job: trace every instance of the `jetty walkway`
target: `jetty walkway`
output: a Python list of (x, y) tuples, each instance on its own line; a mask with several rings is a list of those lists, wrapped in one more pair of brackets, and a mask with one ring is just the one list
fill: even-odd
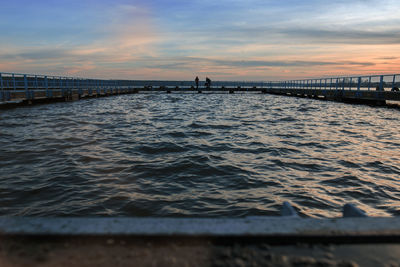
[(282, 81), (250, 82), (214, 82), (210, 88), (201, 83), (197, 89), (192, 81), (153, 81), (90, 79), (69, 77), (7, 73), (0, 73), (0, 108), (5, 108), (31, 104), (78, 100), (83, 98), (100, 97), (123, 94), (143, 93), (147, 92), (182, 93), (237, 93), (252, 92), (322, 99), (337, 101), (363, 103), (377, 105), (385, 105), (387, 101), (400, 101), (400, 74), (326, 78)]

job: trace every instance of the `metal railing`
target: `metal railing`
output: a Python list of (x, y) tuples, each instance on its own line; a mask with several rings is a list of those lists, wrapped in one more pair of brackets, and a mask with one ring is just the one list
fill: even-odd
[[(180, 86), (182, 88), (194, 86), (194, 81), (151, 81), (129, 80), (97, 79), (91, 79), (71, 77), (43, 75), (22, 74), (14, 73), (0, 73), (0, 101), (5, 100), (10, 100), (10, 92), (25, 92), (26, 98), (29, 99), (34, 98), (35, 92), (39, 91), (46, 92), (46, 96), (52, 97), (54, 91), (69, 92), (77, 92), (82, 95), (83, 90), (100, 93), (123, 89), (140, 88), (144, 88), (148, 86), (162, 86), (165, 88), (172, 88)], [(283, 89), (303, 89), (326, 90), (366, 90), (389, 91), (398, 91), (400, 86), (400, 74), (391, 74), (389, 75), (378, 75), (362, 76), (336, 77), (312, 79), (277, 81), (251, 82), (227, 82), (215, 81), (211, 88), (217, 90), (223, 87), (227, 88), (250, 88), (250, 87), (262, 89), (268, 88)], [(204, 88), (202, 82), (200, 88)]]
[[(158, 85), (165, 85), (166, 87), (179, 86), (186, 86), (193, 85), (195, 82), (187, 81), (150, 81), (128, 80), (100, 79), (91, 79), (70, 77), (58, 76), (40, 75), (9, 73), (0, 73), (0, 90), (23, 90), (58, 89), (66, 88), (70, 89), (89, 88), (95, 89), (110, 88), (119, 88), (135, 86)], [(377, 89), (385, 91), (400, 87), (400, 74), (392, 74), (388, 75), (353, 76), (349, 77), (338, 77), (310, 79), (279, 81), (249, 82), (225, 82), (217, 81), (213, 83), (213, 86), (219, 86), (226, 85), (226, 87), (249, 86), (254, 86), (264, 88), (285, 88), (290, 89), (294, 88), (334, 90), (375, 90)]]
[(341, 77), (323, 78), (315, 79), (295, 80), (272, 82), (268, 82), (267, 86), (271, 88), (290, 89), (308, 89), (331, 90), (366, 90), (389, 91), (398, 91), (400, 86), (400, 74), (391, 74), (389, 75), (377, 75), (363, 76)]
[(44, 89), (58, 89), (67, 88), (71, 89), (88, 88), (90, 87), (95, 89), (98, 88), (108, 88), (120, 86), (127, 86), (131, 85), (133, 81), (112, 80), (79, 78), (58, 76), (36, 75), (25, 74), (9, 73), (0, 73), (0, 82), (1, 90), (21, 90)]

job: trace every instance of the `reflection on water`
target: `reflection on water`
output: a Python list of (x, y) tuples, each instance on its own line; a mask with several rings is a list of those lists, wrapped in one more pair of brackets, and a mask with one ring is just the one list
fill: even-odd
[(0, 118), (0, 215), (44, 215), (97, 216), (101, 215), (136, 216), (225, 216), (278, 215), (282, 201), (290, 201), (305, 216), (339, 216), (341, 206), (348, 202), (354, 203), (373, 216), (399, 215), (400, 184), (398, 180), (400, 172), (400, 114), (398, 110), (259, 94), (138, 94), (66, 103), (60, 103), (2, 111)]

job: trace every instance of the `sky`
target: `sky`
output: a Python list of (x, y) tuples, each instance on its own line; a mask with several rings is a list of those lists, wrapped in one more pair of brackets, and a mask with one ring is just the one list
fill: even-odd
[(274, 1), (270, 0), (163, 0), (12, 0), (0, 0), (0, 72), (10, 72), (96, 78), (150, 80), (192, 80), (197, 75), (202, 81), (207, 76), (214, 80), (255, 81), (281, 80), (356, 75), (400, 73), (400, 0), (359, 0), (355, 1), (301, 0)]

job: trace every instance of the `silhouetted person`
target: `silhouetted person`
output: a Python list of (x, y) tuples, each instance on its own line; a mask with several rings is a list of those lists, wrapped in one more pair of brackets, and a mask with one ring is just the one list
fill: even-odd
[(199, 85), (199, 79), (197, 75), (195, 79), (196, 89), (198, 89)]
[(210, 88), (211, 84), (211, 80), (207, 77), (206, 78), (206, 83), (205, 84), (207, 88)]

